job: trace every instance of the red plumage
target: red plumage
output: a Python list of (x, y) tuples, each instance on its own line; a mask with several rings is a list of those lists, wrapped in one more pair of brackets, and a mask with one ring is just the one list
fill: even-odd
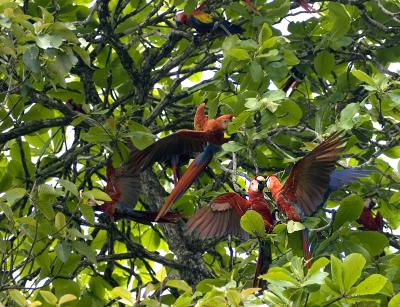
[[(216, 119), (207, 119), (204, 113), (204, 103), (201, 103), (197, 111), (194, 122), (198, 127), (201, 122), (202, 131), (190, 130), (180, 130), (159, 140), (142, 150), (133, 150), (127, 162), (123, 164), (120, 168), (115, 169), (110, 166), (107, 170), (107, 182), (106, 191), (112, 199), (112, 205), (104, 203), (103, 210), (115, 218), (124, 216), (122, 214), (130, 214), (129, 211), (137, 202), (141, 189), (140, 173), (147, 168), (151, 166), (156, 162), (164, 162), (169, 161), (174, 157), (182, 155), (190, 155), (196, 152), (200, 152), (204, 150), (208, 144), (222, 144), (227, 141), (224, 137), (224, 132), (233, 115), (225, 115), (221, 116)], [(174, 172), (177, 173), (178, 163)], [(170, 218), (169, 214), (164, 220)], [(158, 216), (156, 222), (162, 217)], [(149, 218), (154, 220), (154, 216)]]
[[(273, 176), (269, 176), (267, 180), (267, 187), (270, 190), (278, 208), (287, 216), (289, 220), (300, 221), (305, 217), (312, 215), (320, 206), (328, 189), (330, 180), (330, 175), (335, 169), (335, 164), (342, 150), (342, 145), (345, 139), (338, 133), (334, 133), (295, 164), (291, 170), (288, 177), (283, 186), (282, 186), (277, 177)], [(304, 256), (306, 260), (308, 268), (310, 267), (310, 253), (308, 248), (307, 235), (303, 232), (303, 242)]]
[[(263, 219), (266, 231), (268, 232), (272, 231), (274, 221), (269, 209), (268, 203), (265, 199), (262, 191), (263, 187), (264, 178), (260, 176), (253, 179), (250, 184), (248, 191), (249, 198), (245, 199), (236, 193), (232, 192), (222, 194), (214, 198), (207, 207), (202, 208), (195, 213), (189, 220), (186, 226), (188, 234), (199, 236), (202, 239), (223, 237), (229, 234), (240, 237), (244, 239), (248, 239), (248, 234), (241, 229), (240, 224), (240, 218), (244, 215), (247, 210), (253, 210), (259, 213)], [(260, 240), (259, 257), (257, 263), (253, 286), (263, 286), (263, 281), (258, 280), (258, 275), (266, 273), (270, 260), (270, 249), (269, 244)]]
[(203, 138), (203, 142), (207, 141), (209, 145), (205, 147), (202, 153), (197, 156), (175, 186), (161, 208), (157, 217), (156, 220), (161, 217), (178, 198), (182, 196), (212, 159), (215, 153), (220, 150), (220, 145), (221, 145), (229, 140), (224, 138), (224, 132), (233, 117), (231, 114), (223, 115), (215, 119), (208, 119), (204, 113), (205, 104), (203, 103), (198, 106), (195, 114), (194, 123), (195, 130), (203, 130), (201, 131), (192, 131), (191, 134), (201, 134)]
[[(116, 169), (110, 164), (107, 165), (107, 169), (106, 173), (107, 177), (107, 181), (105, 191), (109, 195), (112, 200), (105, 203), (98, 207), (102, 211), (108, 215), (111, 219), (116, 220), (122, 218), (129, 219), (139, 223), (146, 224), (150, 224), (155, 221), (156, 216), (158, 212), (144, 211), (134, 210), (126, 207), (122, 209), (116, 208), (116, 204), (120, 202), (124, 203), (127, 201), (121, 198), (121, 191), (124, 187), (123, 182), (120, 177), (119, 179), (121, 169)], [(169, 213), (157, 222), (167, 223), (171, 222), (175, 222), (181, 218), (180, 214), (176, 213)]]
[(361, 224), (363, 229), (367, 230), (376, 231), (383, 231), (384, 223), (383, 217), (382, 216), (379, 211), (375, 214), (374, 214), (372, 210), (375, 205), (374, 201), (370, 200), (372, 199), (368, 199), (365, 201), (365, 205), (358, 219), (358, 223), (360, 223)]

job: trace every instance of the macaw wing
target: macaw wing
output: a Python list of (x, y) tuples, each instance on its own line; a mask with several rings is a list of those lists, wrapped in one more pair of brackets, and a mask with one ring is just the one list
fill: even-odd
[(229, 192), (218, 196), (213, 199), (208, 206), (200, 209), (190, 218), (186, 225), (187, 233), (197, 235), (202, 239), (213, 238), (219, 238), (230, 234), (245, 239), (246, 239), (250, 236), (240, 227), (240, 218), (246, 211), (250, 205), (248, 200), (233, 192)]
[(141, 183), (139, 173), (124, 172), (122, 167), (121, 174), (118, 174), (115, 179), (115, 183), (117, 188), (120, 193), (120, 196), (117, 203), (125, 207), (132, 207), (136, 204), (140, 194), (141, 190)]
[(337, 190), (341, 187), (345, 185), (349, 184), (361, 177), (364, 177), (369, 175), (372, 171), (373, 170), (369, 170), (357, 168), (350, 168), (346, 169), (336, 169), (332, 172), (330, 176), (329, 187), (329, 192), (333, 192)]
[(343, 144), (344, 140), (340, 133), (334, 133), (295, 164), (290, 173), (282, 189), (282, 195), (287, 199), (294, 202), (302, 212), (303, 215), (308, 216), (314, 213), (322, 202), (325, 194), (329, 186), (330, 175), (335, 168), (335, 162), (339, 159), (339, 155), (344, 148), (339, 147)]
[(159, 140), (142, 150), (136, 150), (132, 152), (128, 162), (128, 168), (133, 172), (137, 170), (142, 171), (156, 162), (164, 162), (170, 160), (173, 156), (189, 154), (202, 151), (211, 137), (210, 133), (202, 131), (186, 130), (180, 130), (175, 133), (169, 135)]

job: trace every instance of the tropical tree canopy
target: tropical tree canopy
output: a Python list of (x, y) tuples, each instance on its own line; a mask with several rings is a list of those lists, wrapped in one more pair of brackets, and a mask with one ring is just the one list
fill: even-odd
[[(118, 0), (4, 1), (0, 2), (0, 104), (0, 306), (116, 306), (120, 305), (231, 306), (241, 305), (300, 306), (400, 305), (400, 238), (395, 231), (400, 225), (400, 75), (396, 70), (400, 61), (400, 2), (396, 0), (349, 0), (316, 2), (309, 13), (302, 2), (284, 0), (254, 1), (259, 14), (249, 9), (242, 0), (209, 0), (201, 9), (215, 17), (214, 28), (203, 31), (174, 22), (177, 12), (192, 13), (201, 3), (195, 0)], [(140, 150), (179, 129), (193, 129), (193, 117), (197, 106), (205, 100), (209, 118), (228, 113), (236, 116), (226, 131), (230, 137), (199, 178), (171, 209), (183, 216), (175, 223), (143, 225), (127, 218), (112, 220), (97, 208), (111, 197), (105, 191), (108, 164), (118, 169), (127, 160), (133, 147)], [(233, 191), (245, 196), (249, 177), (274, 174), (284, 181), (295, 162), (309, 152), (331, 134), (341, 130), (347, 140), (337, 168), (358, 167), (371, 170), (369, 175), (341, 188), (330, 196), (324, 209), (300, 222), (288, 221), (282, 213), (274, 211), (276, 223), (271, 233), (266, 234), (258, 214), (246, 214), (240, 223), (247, 232), (260, 234), (244, 241), (234, 236), (201, 240), (186, 233), (185, 222), (198, 208), (205, 206), (217, 195)], [(168, 165), (156, 163), (139, 174), (142, 188), (138, 202), (130, 205), (137, 210), (158, 211), (173, 186), (172, 171)], [(271, 247), (269, 270), (260, 277), (267, 282), (264, 289), (252, 288), (260, 235)], [(371, 213), (383, 216), (385, 227), (376, 231), (366, 229), (359, 220), (364, 204), (375, 203)], [(311, 269), (306, 269), (299, 231), (305, 227), (309, 229), (312, 257)], [(232, 35), (221, 26), (222, 18), (242, 27), (245, 32)], [(269, 199), (271, 212), (276, 204)]]

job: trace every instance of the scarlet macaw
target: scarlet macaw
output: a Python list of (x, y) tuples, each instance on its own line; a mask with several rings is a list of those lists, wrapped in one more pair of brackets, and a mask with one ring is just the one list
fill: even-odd
[[(189, 219), (186, 226), (188, 234), (197, 235), (202, 239), (222, 237), (229, 234), (237, 236), (246, 239), (249, 235), (241, 229), (240, 222), (240, 218), (244, 215), (247, 210), (254, 210), (260, 214), (263, 218), (266, 231), (271, 233), (274, 221), (270, 212), (268, 202), (265, 200), (263, 190), (265, 186), (265, 178), (261, 176), (257, 176), (251, 180), (248, 190), (249, 199), (245, 199), (236, 193), (232, 192), (222, 194), (214, 198), (208, 206), (200, 209)], [(271, 256), (270, 247), (268, 243), (260, 239), (259, 242), (259, 257), (257, 263), (253, 286), (262, 286), (262, 281), (257, 280), (259, 275), (266, 273), (268, 266), (271, 261)]]
[[(121, 176), (121, 172), (123, 172), (123, 168), (116, 169), (110, 164), (107, 165), (107, 183), (104, 191), (109, 195), (112, 200), (101, 205), (99, 209), (108, 215), (111, 219), (116, 220), (122, 218), (129, 219), (142, 224), (150, 224), (155, 221), (155, 219), (157, 212), (144, 211), (134, 210), (129, 208), (131, 201), (130, 193), (122, 193), (122, 191), (133, 191), (133, 194), (140, 192), (136, 190), (140, 187), (139, 182), (139, 177), (134, 178), (127, 176)], [(171, 213), (166, 215), (157, 222), (169, 223), (167, 222), (175, 222), (181, 218), (180, 214), (176, 213)], [(124, 206), (124, 210), (116, 210), (116, 204), (118, 203)]]
[(213, 31), (229, 35), (232, 34), (240, 34), (244, 32), (243, 28), (228, 21), (223, 19), (222, 20), (218, 19), (203, 11), (198, 8), (189, 14), (186, 14), (183, 12), (178, 13), (175, 17), (175, 22), (179, 25), (183, 24), (184, 25), (193, 28), (200, 33), (209, 33)]
[(373, 207), (377, 204), (371, 199), (369, 198), (365, 201), (363, 210), (360, 215), (358, 221), (358, 223), (362, 225), (362, 228), (366, 230), (377, 231), (383, 231), (384, 223), (382, 215), (378, 211), (374, 217), (374, 215), (372, 211)]
[[(227, 141), (224, 137), (224, 132), (234, 115), (227, 114), (214, 119), (207, 119), (204, 113), (205, 105), (201, 103), (196, 112), (194, 123), (196, 128), (201, 124), (201, 131), (182, 129), (159, 140), (142, 150), (133, 150), (127, 162), (114, 171), (114, 175), (109, 176), (115, 182), (110, 188), (117, 187), (116, 195), (120, 194), (112, 206), (108, 205), (113, 214), (119, 216), (124, 216), (130, 212), (129, 207), (135, 205), (138, 199), (141, 189), (141, 182), (139, 177), (141, 172), (155, 163), (169, 161), (174, 157), (178, 155), (185, 155), (203, 151), (202, 156), (207, 156), (214, 145), (218, 148)], [(176, 187), (185, 191), (196, 178), (195, 176), (192, 180), (188, 179)], [(156, 222), (161, 218), (157, 215)]]
[(198, 133), (207, 137), (202, 137), (203, 143), (208, 140), (208, 144), (205, 148), (194, 160), (189, 166), (167, 198), (160, 210), (157, 216), (156, 221), (165, 214), (168, 209), (176, 200), (180, 198), (191, 185), (210, 162), (215, 154), (216, 153), (221, 150), (221, 145), (229, 141), (224, 136), (225, 130), (234, 116), (230, 114), (223, 115), (215, 119), (207, 119), (204, 112), (205, 104), (202, 104), (197, 108), (194, 123), (195, 129), (200, 129), (203, 131), (193, 131), (193, 133)]
[[(281, 211), (287, 216), (289, 220), (300, 221), (316, 212), (319, 207), (323, 205), (330, 193), (336, 190), (341, 186), (349, 183), (359, 177), (368, 175), (370, 171), (355, 169), (335, 170), (335, 164), (339, 156), (343, 149), (344, 138), (338, 133), (334, 133), (295, 164), (291, 170), (288, 177), (283, 186), (276, 176), (267, 176), (267, 187), (271, 192), (278, 208)], [(303, 230), (303, 250), (307, 268), (310, 268), (310, 260), (311, 256), (308, 245), (307, 232)]]

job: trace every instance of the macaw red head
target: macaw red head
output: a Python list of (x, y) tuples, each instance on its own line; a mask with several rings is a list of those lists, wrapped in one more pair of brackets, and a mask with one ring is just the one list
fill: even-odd
[(174, 19), (178, 26), (179, 25), (188, 25), (188, 16), (183, 12), (181, 12), (177, 14)]
[(220, 123), (223, 128), (224, 129), (228, 128), (227, 127), (234, 117), (232, 114), (225, 114), (227, 115), (223, 115), (217, 118), (216, 120)]
[(265, 176), (265, 184), (268, 190), (272, 191), (272, 190), (280, 187), (281, 185), (278, 178), (276, 176), (270, 175), (272, 176)]

